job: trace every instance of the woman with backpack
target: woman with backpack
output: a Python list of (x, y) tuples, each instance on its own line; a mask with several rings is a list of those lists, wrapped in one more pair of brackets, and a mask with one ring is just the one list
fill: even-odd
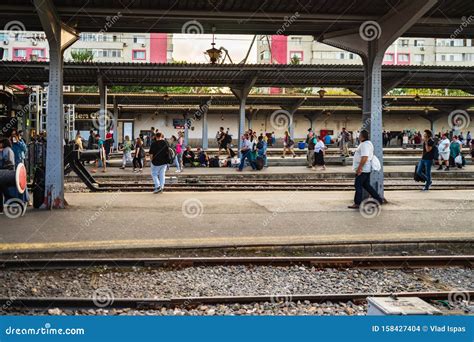
[(283, 154), (281, 157), (281, 158), (285, 158), (286, 152), (288, 151), (292, 153), (294, 159), (296, 156), (296, 155), (294, 151), (294, 142), (291, 138), (288, 131), (285, 131), (284, 137), (283, 140)]
[(135, 144), (134, 154), (133, 161), (133, 172), (140, 172), (140, 174), (143, 170), (143, 162), (145, 158), (146, 152), (145, 154), (144, 144), (141, 138), (137, 138)]

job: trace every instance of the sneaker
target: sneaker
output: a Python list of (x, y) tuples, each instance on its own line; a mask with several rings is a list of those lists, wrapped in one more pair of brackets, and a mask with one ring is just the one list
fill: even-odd
[(154, 189), (153, 194), (157, 194), (161, 191), (159, 189)]
[(180, 173), (181, 171), (180, 170), (176, 170), (175, 173)]
[(436, 169), (438, 170), (442, 170), (442, 166), (441, 165)]
[(450, 170), (449, 167), (447, 167), (443, 170), (445, 171), (449, 171)]

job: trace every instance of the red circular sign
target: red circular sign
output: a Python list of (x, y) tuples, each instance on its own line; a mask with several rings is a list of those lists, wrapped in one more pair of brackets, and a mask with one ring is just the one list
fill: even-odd
[(16, 176), (16, 182), (17, 190), (22, 194), (24, 193), (27, 187), (27, 174), (26, 169), (23, 163), (21, 163), (17, 166), (15, 178)]

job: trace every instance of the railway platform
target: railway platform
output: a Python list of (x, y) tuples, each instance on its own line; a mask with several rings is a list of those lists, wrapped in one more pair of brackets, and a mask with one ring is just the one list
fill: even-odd
[(442, 242), (455, 242), (472, 248), (474, 241), (474, 190), (440, 191), (424, 193), (417, 191), (386, 191), (386, 197), (390, 203), (381, 207), (374, 215), (346, 209), (351, 204), (353, 193), (347, 191), (305, 192), (294, 191), (276, 192), (166, 192), (162, 194), (121, 192), (105, 193), (69, 193), (66, 197), (69, 204), (68, 209), (52, 212), (46, 211), (28, 210), (24, 216), (16, 219), (1, 218), (0, 253), (101, 250), (122, 250), (164, 248), (207, 248), (218, 247), (350, 245), (370, 244), (411, 243), (426, 244)]

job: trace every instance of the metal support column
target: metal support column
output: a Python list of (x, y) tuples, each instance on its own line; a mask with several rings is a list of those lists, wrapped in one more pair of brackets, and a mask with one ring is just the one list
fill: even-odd
[(65, 208), (64, 191), (64, 126), (65, 122), (64, 118), (63, 97), (63, 52), (79, 38), (76, 31), (61, 22), (57, 14), (52, 0), (34, 0), (34, 4), (49, 43), (49, 68), (48, 99), (47, 145), (45, 191), (45, 199), (43, 207), (50, 208)]
[(187, 113), (183, 115), (184, 121), (184, 147), (188, 146), (189, 142), (189, 130), (191, 123), (189, 119), (189, 114)]
[[(383, 166), (382, 120), (382, 84), (381, 71), (384, 54), (388, 47), (414, 24), (429, 10), (436, 4), (438, 0), (401, 0), (394, 5), (388, 13), (376, 21), (366, 21), (359, 28), (324, 34), (319, 40), (329, 45), (358, 54), (362, 59), (364, 66), (364, 76), (362, 128), (370, 131), (371, 139), (375, 149), (375, 154), (380, 160)], [(371, 178), (371, 183), (383, 198), (384, 193), (383, 182), (383, 167), (379, 172), (374, 172)]]
[(109, 123), (108, 122), (110, 119), (109, 115), (107, 115), (107, 88), (104, 82), (102, 74), (98, 78), (98, 83), (100, 102), (100, 106), (98, 120), (99, 134), (101, 139), (105, 140), (107, 127)]
[(250, 129), (252, 129), (252, 123), (255, 118), (256, 120), (257, 112), (258, 114), (258, 109), (250, 109), (247, 113), (246, 111), (247, 127)]
[(238, 138), (238, 151), (240, 156), (242, 144), (242, 140), (241, 138), (244, 133), (245, 129), (245, 121), (246, 117), (245, 112), (246, 100), (250, 92), (257, 79), (256, 75), (249, 80), (242, 87), (236, 88), (231, 88), (232, 93), (240, 100), (239, 107), (239, 130), (237, 140)]
[(112, 126), (113, 130), (114, 150), (118, 150), (118, 112), (119, 112), (118, 108), (118, 104), (116, 100), (116, 98), (114, 95), (113, 100), (113, 122)]
[(203, 150), (207, 150), (208, 148), (208, 112), (207, 108), (204, 108), (202, 115), (202, 148)]
[(306, 97), (301, 99), (300, 99), (290, 107), (286, 107), (282, 106), (281, 108), (287, 112), (289, 116), (289, 130), (290, 138), (294, 140), (294, 115), (298, 109), (302, 106), (307, 99)]

